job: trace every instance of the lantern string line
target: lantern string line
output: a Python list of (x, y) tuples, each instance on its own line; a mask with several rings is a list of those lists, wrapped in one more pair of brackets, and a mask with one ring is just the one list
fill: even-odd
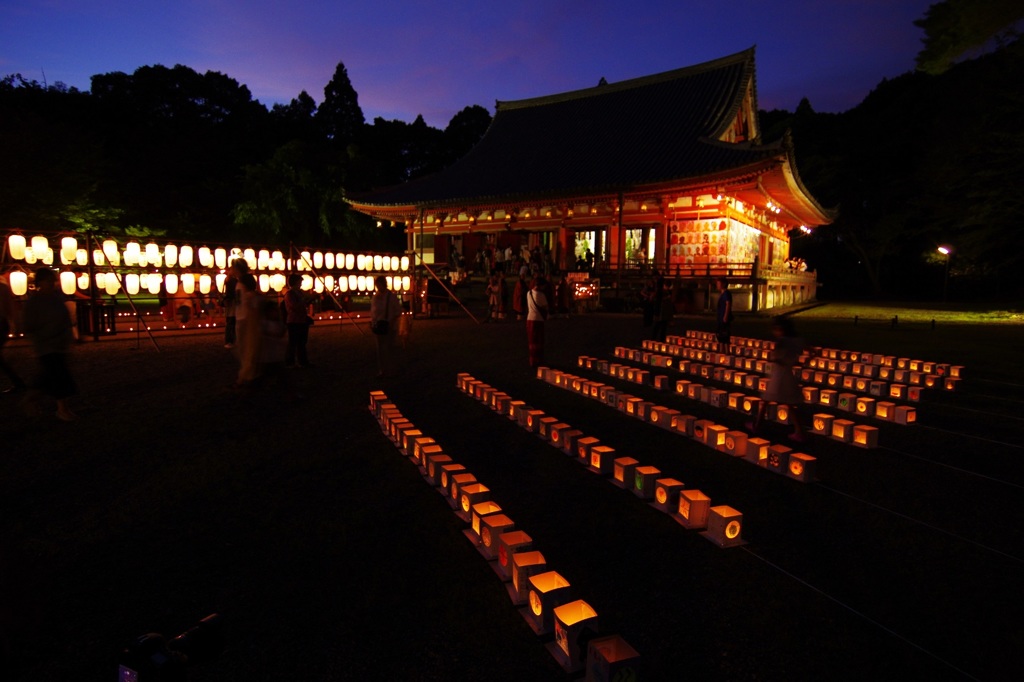
[(299, 259), (303, 261), (314, 275), (324, 286), (325, 290), (338, 307), (354, 326), (361, 336), (365, 337), (366, 333), (362, 329), (360, 325), (356, 324), (355, 320), (332, 290), (328, 290), (325, 282), (323, 278), (307, 257), (297, 250), (294, 243), (290, 243), (290, 255), (294, 256), (298, 252)]
[(886, 450), (910, 458), (916, 459), (960, 473), (972, 476), (1011, 487), (1020, 489), (1024, 489), (1024, 485), (1019, 484), (1000, 478), (991, 476), (945, 463), (932, 460), (922, 456), (909, 453), (884, 446), (879, 446), (879, 450)]
[(824, 484), (818, 483), (819, 487), (845, 497), (919, 525), (961, 541), (975, 546), (1019, 563), (1024, 563), (1024, 558), (1014, 555), (939, 527), (935, 525), (869, 501), (851, 494), (836, 489)]
[(831, 595), (753, 551), (748, 546), (741, 546), (740, 549), (794, 580), (866, 621), (948, 667), (967, 678), (971, 680), (979, 680), (979, 679), (928, 649), (880, 622)]

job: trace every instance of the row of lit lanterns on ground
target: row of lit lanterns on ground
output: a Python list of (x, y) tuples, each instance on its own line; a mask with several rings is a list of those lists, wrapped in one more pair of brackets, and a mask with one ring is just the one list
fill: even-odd
[[(134, 241), (127, 242), (122, 250), (116, 240), (109, 239), (102, 241), (102, 248), (92, 250), (93, 264), (102, 267), (172, 267), (191, 268), (197, 261), (199, 267), (225, 269), (236, 259), (244, 260), (252, 271), (264, 271), (256, 276), (261, 290), (281, 292), (287, 283), (286, 271), (348, 270), (402, 273), (408, 272), (410, 263), (408, 256), (400, 256), (301, 251), (299, 259), (285, 258), (283, 252), (265, 249), (217, 248), (168, 245), (162, 248), (153, 242), (144, 247)], [(96, 273), (96, 287), (113, 295), (123, 288), (130, 295), (145, 290), (155, 294), (163, 287), (169, 295), (179, 292), (208, 294), (215, 284), (217, 291), (223, 291), (226, 274), (131, 273), (119, 276), (113, 273)], [(37, 235), (28, 240), (20, 233), (8, 236), (8, 252), (12, 259), (33, 264), (53, 265), (55, 253), (45, 236)], [(314, 277), (304, 274), (302, 290), (352, 292), (373, 291), (373, 275), (327, 275)], [(87, 250), (79, 247), (77, 237), (62, 237), (58, 254), (61, 265), (87, 266), (90, 262)], [(88, 274), (63, 271), (60, 275), (61, 288), (67, 295), (90, 288)], [(15, 271), (9, 274), (13, 294), (23, 295), (27, 289), (27, 273)], [(387, 279), (392, 290), (407, 291), (412, 287), (409, 275), (390, 275)]]

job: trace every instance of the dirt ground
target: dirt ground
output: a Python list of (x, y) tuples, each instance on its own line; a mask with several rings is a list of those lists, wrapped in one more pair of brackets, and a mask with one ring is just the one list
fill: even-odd
[[(566, 674), (524, 620), (489, 565), (463, 535), (465, 525), (380, 430), (367, 408), (369, 391), (380, 388), (413, 423), (476, 477), (573, 589), (597, 611), (600, 634), (620, 635), (641, 654), (641, 680), (716, 680), (1015, 679), (1024, 642), (1021, 611), (1024, 368), (1018, 357), (1024, 341), (1021, 325), (888, 328), (819, 318), (796, 322), (810, 344), (963, 364), (966, 378), (956, 394), (930, 392), (919, 406), (916, 427), (879, 423), (881, 447), (869, 451), (815, 436), (801, 450), (818, 458), (819, 482), (802, 483), (763, 470), (539, 380), (528, 366), (522, 322), (481, 324), (455, 316), (416, 320), (396, 378), (377, 380), (373, 338), (351, 325), (320, 322), (311, 331), (309, 369), (288, 371), (286, 388), (241, 393), (230, 389), (237, 363), (217, 333), (141, 338), (126, 333), (73, 348), (79, 422), (25, 416), (17, 395), (0, 394), (0, 647), (6, 680), (115, 680), (119, 652), (133, 637), (151, 631), (175, 636), (212, 611), (223, 615), (227, 646), (216, 659), (189, 667), (189, 680), (561, 680)], [(473, 375), (592, 436), (743, 513), (744, 547), (721, 549), (458, 390), (458, 372)], [(636, 314), (591, 314), (548, 322), (547, 363), (731, 428), (742, 428), (744, 415), (577, 368), (578, 355), (611, 359), (616, 345), (637, 348), (649, 332)], [(767, 319), (742, 316), (733, 334), (767, 339)], [(4, 349), (8, 361), (28, 374), (34, 361), (22, 343)], [(711, 328), (706, 317), (676, 319), (669, 333)], [(775, 424), (767, 437), (782, 442), (784, 428)]]

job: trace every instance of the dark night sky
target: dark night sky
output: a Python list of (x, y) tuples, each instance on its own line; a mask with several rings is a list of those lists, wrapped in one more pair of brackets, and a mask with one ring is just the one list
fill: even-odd
[(130, 73), (141, 66), (183, 64), (200, 72), (220, 71), (246, 86), (262, 104), (286, 103), (304, 89), (319, 103), (338, 62), (344, 62), (368, 122), (378, 117), (410, 122), (420, 113), (431, 126), (443, 128), (460, 109), (477, 103), (493, 113), (495, 100), (513, 100), (590, 87), (603, 78), (613, 82), (692, 65), (757, 46), (759, 108), (792, 110), (805, 95), (818, 112), (842, 112), (858, 104), (878, 82), (912, 70), (923, 32), (912, 24), (932, 3), (927, 0), (811, 0), (771, 3), (760, 0), (737, 0), (725, 3), (683, 0), (519, 0), (510, 3), (487, 0), (303, 0), (179, 0), (175, 3), (151, 0), (0, 0), (0, 75), (20, 73), (27, 78), (88, 89), (91, 75), (116, 71)]

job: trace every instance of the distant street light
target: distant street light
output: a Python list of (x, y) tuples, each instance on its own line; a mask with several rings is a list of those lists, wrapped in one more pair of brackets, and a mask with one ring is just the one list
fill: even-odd
[(945, 257), (943, 293), (943, 302), (947, 302), (949, 272), (950, 262), (953, 249), (949, 246), (944, 245), (937, 247), (937, 251)]

